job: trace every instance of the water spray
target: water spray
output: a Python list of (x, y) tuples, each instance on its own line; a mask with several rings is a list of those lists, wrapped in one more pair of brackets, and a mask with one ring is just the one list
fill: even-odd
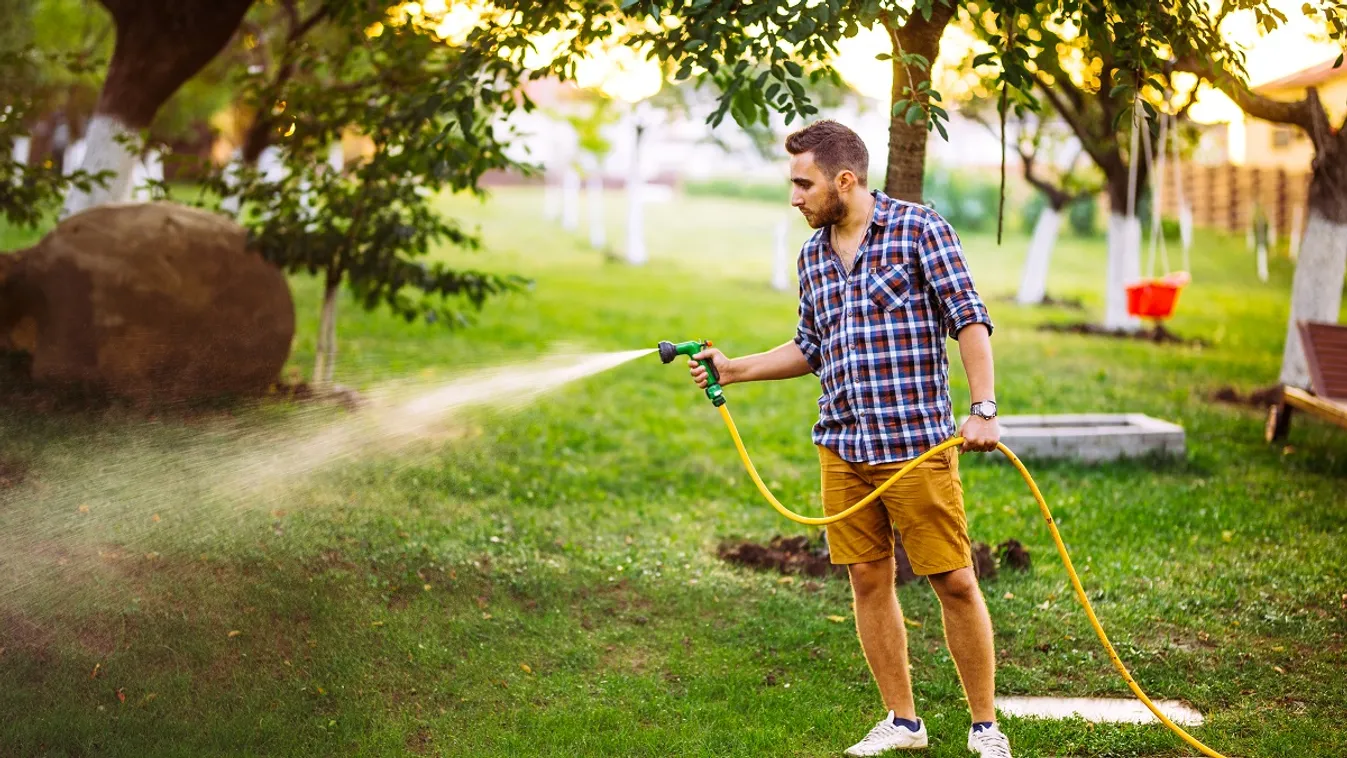
[[(909, 462), (871, 493), (840, 513), (824, 517), (809, 517), (794, 512), (781, 504), (762, 480), (750, 458), (728, 408), (718, 374), (709, 360), (702, 359), (698, 361), (708, 374), (707, 397), (718, 410), (733, 440), (746, 470), (765, 499), (782, 515), (795, 522), (808, 525), (825, 525), (845, 519), (871, 503), (890, 487), (926, 460), (950, 448), (962, 445), (964, 437), (956, 436), (938, 444)], [(1119, 672), (1133, 694), (1167, 727), (1191, 746), (1210, 758), (1226, 758), (1193, 737), (1161, 712), (1135, 681), (1117, 653), (1096, 615), (1082, 585), (1044, 497), (1026, 467), (1006, 445), (998, 442), (997, 448), (1017, 469), (1037, 502), (1073, 586), (1076, 596), (1115, 668)], [(692, 341), (677, 343), (662, 341), (657, 344), (661, 361), (668, 365), (679, 353), (692, 357), (713, 344), (709, 341)]]

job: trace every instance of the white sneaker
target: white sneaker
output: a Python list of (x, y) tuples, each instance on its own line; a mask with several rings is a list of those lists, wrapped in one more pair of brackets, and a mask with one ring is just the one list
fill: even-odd
[(998, 725), (994, 723), (990, 727), (981, 731), (970, 731), (968, 742), (968, 749), (982, 758), (1012, 758), (1008, 738), (999, 729)]
[(905, 726), (894, 725), (895, 712), (889, 711), (886, 717), (879, 722), (865, 738), (845, 751), (845, 755), (855, 757), (876, 756), (888, 750), (901, 749), (917, 749), (926, 748), (928, 744), (927, 730), (924, 722), (919, 722), (920, 728), (914, 732)]

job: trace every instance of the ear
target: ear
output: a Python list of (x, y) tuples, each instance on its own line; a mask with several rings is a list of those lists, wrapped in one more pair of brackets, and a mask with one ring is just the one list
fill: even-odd
[(834, 183), (839, 194), (846, 195), (857, 183), (856, 177), (852, 171), (844, 169), (836, 177)]

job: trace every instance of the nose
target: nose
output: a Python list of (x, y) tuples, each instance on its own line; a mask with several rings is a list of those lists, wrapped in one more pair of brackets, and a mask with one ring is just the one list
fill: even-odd
[(794, 189), (791, 194), (791, 205), (794, 207), (799, 207), (803, 206), (805, 201), (803, 196), (803, 192), (797, 189)]

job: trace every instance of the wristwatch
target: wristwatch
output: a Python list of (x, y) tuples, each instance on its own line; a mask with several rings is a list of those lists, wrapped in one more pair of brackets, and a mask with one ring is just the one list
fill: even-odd
[(972, 404), (970, 411), (973, 414), (987, 420), (993, 419), (997, 417), (997, 403), (993, 400), (983, 400)]

